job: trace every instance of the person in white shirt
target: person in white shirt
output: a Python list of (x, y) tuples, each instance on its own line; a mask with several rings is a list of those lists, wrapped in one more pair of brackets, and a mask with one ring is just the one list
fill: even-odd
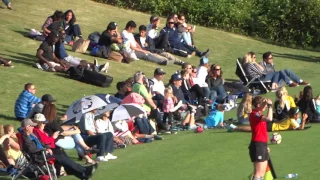
[(100, 134), (97, 133), (95, 126), (95, 122), (94, 117), (95, 119), (95, 114), (97, 110), (92, 110), (92, 111), (85, 113), (80, 120), (79, 124), (79, 128), (81, 131), (81, 135), (83, 138), (86, 144), (90, 147), (97, 145), (99, 150), (97, 154), (97, 161), (107, 161), (113, 159), (117, 159), (117, 156), (112, 155), (111, 153), (112, 153), (114, 149), (113, 142), (113, 134), (109, 132)]
[(200, 64), (197, 70), (197, 74), (196, 75), (197, 81), (195, 83), (199, 85), (202, 88), (206, 98), (208, 99), (209, 98), (210, 90), (207, 83), (206, 84), (206, 80), (208, 73), (209, 63), (209, 59), (206, 57), (202, 57), (200, 60)]
[(152, 87), (151, 85), (151, 90), (153, 97), (152, 99), (157, 102), (156, 103), (158, 108), (162, 109), (163, 106), (164, 96), (165, 87), (163, 81), (164, 76), (166, 73), (163, 69), (159, 68), (156, 68), (154, 72), (154, 78), (151, 79), (151, 80), (153, 83)]
[(168, 49), (168, 37), (169, 37), (167, 33), (160, 34), (159, 28), (160, 24), (160, 17), (158, 16), (152, 15), (150, 18), (150, 23), (151, 24), (147, 25), (147, 36), (154, 40), (155, 47), (159, 49), (166, 50)]
[(133, 21), (129, 21), (126, 25), (125, 29), (121, 32), (121, 36), (122, 36), (125, 46), (129, 46), (125, 48), (129, 51), (128, 48), (129, 48), (134, 51), (135, 54), (138, 59), (141, 59), (146, 60), (151, 62), (155, 62), (162, 65), (167, 65), (168, 61), (168, 59), (164, 57), (152, 53), (148, 51), (143, 49), (136, 41), (134, 37), (133, 32), (134, 32), (136, 27), (136, 23)]

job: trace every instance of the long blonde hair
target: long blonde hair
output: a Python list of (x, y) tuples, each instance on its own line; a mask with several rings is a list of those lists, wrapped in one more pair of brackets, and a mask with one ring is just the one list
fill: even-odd
[(168, 88), (166, 88), (164, 92), (165, 98), (167, 98), (171, 97), (171, 99), (174, 95), (173, 94), (173, 90), (170, 85)]
[(239, 108), (240, 108), (242, 112), (247, 113), (247, 114), (252, 112), (252, 98), (253, 98), (251, 94), (252, 93), (246, 93), (243, 98), (240, 104), (239, 103)]
[(244, 65), (248, 63), (251, 63), (252, 62), (252, 58), (250, 53), (248, 53), (244, 55), (242, 59), (242, 65)]
[(1, 137), (6, 134), (8, 134), (11, 129), (14, 129), (14, 126), (12, 125), (0, 125), (0, 137)]
[(288, 93), (287, 89), (283, 86), (278, 90), (276, 92), (276, 96), (279, 100), (279, 104), (282, 110), (285, 106), (286, 100), (286, 99), (288, 95)]

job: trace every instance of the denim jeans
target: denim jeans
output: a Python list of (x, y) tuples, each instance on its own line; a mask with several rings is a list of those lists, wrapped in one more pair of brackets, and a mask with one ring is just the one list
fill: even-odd
[(280, 70), (284, 72), (282, 73), (286, 73), (284, 74), (293, 81), (297, 83), (301, 82), (300, 81), (300, 78), (294, 73), (290, 70), (288, 69), (284, 69), (286, 70)]
[[(223, 86), (224, 85), (220, 85), (220, 86), (212, 88), (210, 88), (211, 91), (215, 91), (216, 93), (216, 100), (219, 102), (223, 101), (224, 99), (227, 95), (227, 94)], [(215, 94), (213, 93), (212, 93), (213, 95)], [(215, 102), (214, 100), (213, 102)]]
[(2, 2), (6, 5), (7, 5), (11, 2), (8, 0), (2, 0)]
[(84, 138), (85, 142), (89, 147), (94, 147), (92, 146), (97, 145), (99, 150), (99, 151), (97, 154), (97, 156), (103, 156), (108, 153), (112, 153), (114, 149), (113, 142), (113, 134), (109, 132), (105, 133), (104, 133), (91, 136), (85, 136), (87, 137), (81, 136)]
[(201, 87), (201, 88), (203, 91), (206, 98), (208, 99), (210, 94), (210, 90), (209, 87)]
[(153, 133), (155, 130), (151, 125), (149, 122), (148, 118), (144, 116), (142, 118), (140, 117), (136, 117), (135, 121), (135, 125), (136, 125), (140, 132), (140, 134), (149, 134), (149, 135)]

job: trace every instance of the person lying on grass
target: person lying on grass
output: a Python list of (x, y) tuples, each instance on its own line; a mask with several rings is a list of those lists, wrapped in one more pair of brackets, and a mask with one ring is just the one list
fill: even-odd
[[(278, 122), (274, 122), (272, 121), (267, 123), (267, 131), (270, 132), (278, 131), (295, 130), (302, 130), (305, 128), (305, 124), (307, 117), (307, 116), (305, 113), (302, 119), (301, 125), (299, 125), (300, 117), (300, 112), (299, 108), (295, 107), (292, 107), (288, 112), (288, 116), (287, 118), (283, 120)], [(233, 123), (230, 127), (229, 131), (234, 131), (251, 132), (251, 127), (249, 126), (234, 126)]]

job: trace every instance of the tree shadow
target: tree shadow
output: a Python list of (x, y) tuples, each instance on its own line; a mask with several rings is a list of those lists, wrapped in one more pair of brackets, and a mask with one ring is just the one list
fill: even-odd
[(18, 121), (15, 117), (11, 116), (7, 116), (7, 115), (0, 114), (0, 118), (2, 119), (9, 120), (13, 120), (18, 122)]
[[(8, 51), (8, 52), (15, 53), (16, 55), (8, 54), (6, 54), (0, 53), (1, 56), (6, 56), (6, 58), (4, 58), (4, 59), (12, 61), (14, 63), (18, 63), (28, 65), (34, 65), (35, 63), (36, 57), (32, 55), (24, 53), (20, 53)], [(18, 55), (20, 56), (15, 56)]]
[(12, 30), (15, 32), (20, 34), (25, 37), (28, 37), (29, 33), (31, 29), (27, 28), (24, 28), (25, 31), (16, 30)]
[(235, 81), (239, 81), (239, 79), (232, 79), (226, 78), (225, 81), (230, 81), (231, 82)]
[(282, 53), (272, 52), (272, 54), (276, 57), (286, 58), (291, 59), (299, 60), (300, 61), (313, 62), (315, 63), (320, 62), (320, 57), (312, 56), (306, 56), (298, 55), (290, 54)]

